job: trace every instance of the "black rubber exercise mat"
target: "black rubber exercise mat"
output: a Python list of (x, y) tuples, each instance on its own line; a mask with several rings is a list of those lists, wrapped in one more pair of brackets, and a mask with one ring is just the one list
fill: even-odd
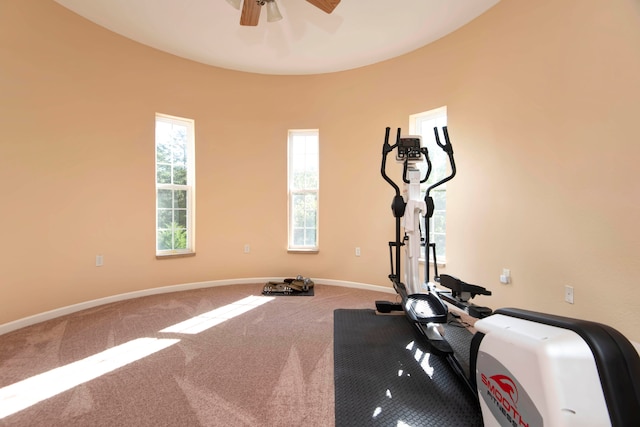
[(334, 311), (334, 346), (335, 414), (337, 427), (372, 426), (482, 426), (480, 410), (476, 400), (460, 378), (456, 376), (445, 359), (429, 352), (420, 335), (404, 315), (379, 315), (373, 310), (338, 309)]

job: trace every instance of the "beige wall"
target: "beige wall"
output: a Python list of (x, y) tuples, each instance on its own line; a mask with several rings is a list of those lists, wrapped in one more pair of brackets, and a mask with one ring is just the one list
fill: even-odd
[[(0, 246), (0, 323), (84, 301), (153, 287), (220, 279), (288, 276), (299, 273), (307, 276), (388, 285), (388, 242), (393, 236), (390, 189), (378, 175), (384, 127), (408, 127), (408, 115), (446, 105), (460, 174), (449, 184), (448, 272), (493, 290), (494, 296), (476, 301), (494, 307), (515, 306), (609, 323), (636, 341), (640, 340), (639, 287), (640, 187), (634, 174), (640, 154), (638, 114), (640, 110), (640, 14), (637, 0), (504, 1), (458, 32), (403, 57), (353, 71), (315, 76), (264, 76), (229, 71), (193, 63), (141, 46), (98, 27), (48, 0), (0, 0), (0, 177), (4, 194), (0, 218), (4, 244)], [(157, 261), (154, 252), (154, 117), (156, 111), (195, 119), (197, 160), (197, 257)], [(286, 253), (286, 134), (291, 128), (319, 128), (321, 133), (321, 251), (317, 256)], [(512, 269), (513, 284), (502, 285), (497, 281), (502, 268)], [(563, 303), (563, 285), (575, 288), (575, 305)], [(95, 267), (95, 254), (104, 254), (105, 266)], [(354, 257), (354, 246), (362, 247), (362, 257)], [(251, 244), (251, 254), (243, 254), (243, 244)]]

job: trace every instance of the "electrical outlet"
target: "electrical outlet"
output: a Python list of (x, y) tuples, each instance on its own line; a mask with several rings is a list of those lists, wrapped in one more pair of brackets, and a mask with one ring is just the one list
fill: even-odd
[(566, 303), (573, 304), (574, 302), (574, 290), (572, 286), (571, 286), (566, 285), (564, 289), (564, 298)]
[(359, 257), (361, 255), (361, 251), (360, 247), (356, 247), (355, 250), (355, 256)]
[(103, 266), (104, 262), (104, 260), (103, 255), (96, 255), (96, 259), (95, 263), (96, 267), (98, 267)]
[(500, 282), (504, 284), (508, 284), (511, 282), (510, 269), (508, 269), (504, 268), (501, 275), (500, 276)]
[(245, 244), (244, 247), (244, 253), (246, 254), (250, 253), (250, 246), (249, 244)]

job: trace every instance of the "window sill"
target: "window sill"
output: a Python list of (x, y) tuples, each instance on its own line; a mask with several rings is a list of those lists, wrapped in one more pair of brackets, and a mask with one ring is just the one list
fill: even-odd
[(170, 259), (179, 258), (192, 257), (196, 255), (196, 253), (194, 252), (187, 252), (183, 253), (172, 253), (162, 254), (160, 255), (156, 254), (156, 259), (160, 260), (163, 259)]
[(316, 249), (289, 249), (288, 248), (287, 253), (300, 254), (318, 254), (320, 250)]
[[(440, 268), (445, 268), (446, 266), (446, 261), (438, 261), (437, 263), (437, 267)], [(425, 260), (422, 258), (420, 258), (419, 261), (420, 264), (424, 265)], [(430, 260), (430, 265), (434, 265), (435, 264), (431, 261)]]

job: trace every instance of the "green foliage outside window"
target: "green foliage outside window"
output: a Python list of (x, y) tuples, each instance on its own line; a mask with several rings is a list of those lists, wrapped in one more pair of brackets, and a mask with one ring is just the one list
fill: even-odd
[(182, 228), (175, 222), (171, 224), (171, 228), (158, 231), (158, 250), (166, 250), (187, 249), (187, 228)]

